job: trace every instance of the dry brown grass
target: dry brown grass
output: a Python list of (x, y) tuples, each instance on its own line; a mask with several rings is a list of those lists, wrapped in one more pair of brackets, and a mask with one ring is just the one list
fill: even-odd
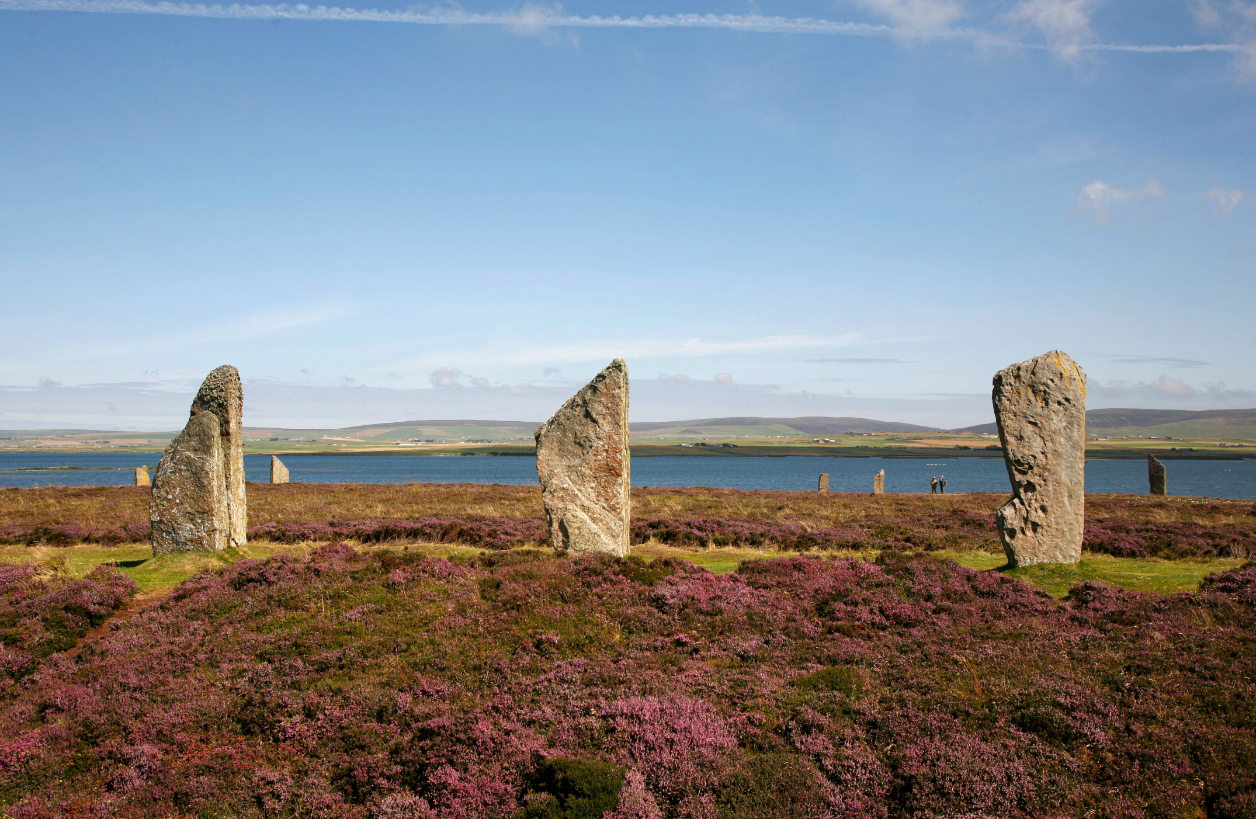
[[(713, 518), (795, 522), (815, 528), (838, 527), (851, 524), (959, 515), (992, 515), (1008, 496), (991, 493), (939, 495), (894, 494), (881, 496), (698, 488), (642, 488), (633, 490), (633, 515), (635, 519)], [(463, 516), (540, 517), (543, 513), (539, 487), (466, 484), (252, 484), (248, 484), (249, 524), (323, 522), (331, 520), (408, 519)], [(148, 523), (148, 488), (137, 487), (48, 488), (0, 490), (0, 524), (52, 524), (90, 527)], [(1187, 522), (1209, 527), (1250, 526), (1256, 507), (1251, 501), (1100, 495), (1087, 498), (1087, 518), (1117, 515), (1145, 520)]]

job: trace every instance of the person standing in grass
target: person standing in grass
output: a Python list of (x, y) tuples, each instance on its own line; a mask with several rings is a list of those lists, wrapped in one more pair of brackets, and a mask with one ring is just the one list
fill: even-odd
[(938, 479), (936, 476), (931, 479), (930, 487), (931, 485), (931, 494), (937, 493), (938, 489)]
[(944, 475), (938, 479), (939, 493), (944, 494), (947, 482)]

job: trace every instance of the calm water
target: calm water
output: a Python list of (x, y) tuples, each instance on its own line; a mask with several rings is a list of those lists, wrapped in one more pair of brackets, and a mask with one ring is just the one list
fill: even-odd
[[(815, 490), (819, 473), (829, 472), (832, 492), (870, 492), (873, 474), (885, 468), (887, 492), (928, 492), (930, 477), (945, 474), (950, 492), (1010, 491), (1002, 459), (971, 458), (925, 459), (832, 458), (800, 457), (649, 457), (632, 459), (632, 478), (635, 486), (706, 486), (742, 489)], [(283, 458), (294, 482), (341, 483), (460, 483), (537, 484), (534, 457), (478, 457), (296, 455)], [(160, 456), (155, 453), (1, 453), (0, 458), (0, 487), (132, 485), (133, 468), (144, 464), (154, 468)], [(1172, 495), (1256, 499), (1256, 459), (1240, 461), (1167, 461), (1169, 491)], [(1095, 493), (1146, 493), (1147, 470), (1145, 460), (1089, 460), (1086, 469), (1086, 490)], [(269, 478), (269, 456), (245, 456), (247, 480), (265, 483)], [(15, 472), (20, 468), (59, 466), (106, 468), (91, 471)]]

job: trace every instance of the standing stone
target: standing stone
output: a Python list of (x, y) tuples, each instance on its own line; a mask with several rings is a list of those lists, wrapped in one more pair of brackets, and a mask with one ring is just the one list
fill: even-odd
[(829, 492), (829, 477), (828, 473), (821, 473), (819, 477), (818, 488), (818, 492), (822, 494)]
[(135, 486), (140, 487), (146, 487), (151, 485), (150, 476), (146, 467), (143, 466), (135, 468)]
[(628, 418), (629, 386), (626, 363), (617, 358), (536, 431), (537, 468), (542, 490), (550, 546), (574, 553), (602, 552), (624, 557), (629, 552), (630, 462)]
[(1166, 495), (1167, 491), (1166, 470), (1164, 464), (1152, 455), (1148, 454), (1149, 492), (1150, 495)]
[(873, 490), (872, 494), (877, 495), (884, 494), (885, 469), (881, 469), (874, 477), (873, 482)]
[(1080, 559), (1084, 524), (1084, 483), (1086, 378), (1084, 372), (1067, 354), (1055, 350), (1004, 369), (994, 376), (992, 397), (999, 435), (1014, 496), (998, 510), (997, 523), (1010, 567), (1047, 563), (1075, 563)]
[(270, 480), (271, 484), (285, 484), (289, 482), (289, 471), (277, 456), (272, 456), (270, 467)]
[(247, 521), (241, 429), (242, 389), (237, 369), (223, 365), (209, 374), (192, 404), (190, 420), (181, 433), (169, 445), (157, 467), (150, 502), (150, 518), (154, 555), (194, 551), (215, 551), (245, 545)]

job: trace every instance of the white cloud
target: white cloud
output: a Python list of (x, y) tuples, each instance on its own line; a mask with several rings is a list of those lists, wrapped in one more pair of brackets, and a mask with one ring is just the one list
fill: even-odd
[[(118, 342), (102, 342), (65, 348), (63, 352), (69, 356), (79, 358), (102, 358), (150, 352), (154, 349), (168, 350), (175, 348), (198, 347), (238, 343), (293, 333), (347, 316), (357, 309), (346, 305), (328, 305), (316, 307), (273, 311), (245, 316), (225, 322), (155, 337), (140, 337)], [(0, 0), (0, 8), (5, 7)]]
[(1113, 360), (1119, 364), (1148, 365), (1165, 366), (1177, 368), (1194, 368), (1208, 366), (1211, 362), (1193, 359), (1170, 357), (1138, 356), (1124, 355), (1126, 356), (1114, 356)]
[(1052, 53), (1061, 59), (1071, 62), (1077, 62), (1082, 57), (1082, 47), (1094, 40), (1094, 33), (1090, 25), (1091, 14), (1098, 0), (1023, 0), (1009, 14), (1010, 19), (1028, 22), (1034, 26), (1043, 34)]
[[(171, 2), (146, 3), (141, 0), (0, 0), (0, 10), (153, 15), (246, 20), (294, 20), (318, 22), (370, 22), (449, 26), (500, 26), (521, 34), (536, 34), (559, 28), (716, 29), (747, 33), (875, 37), (891, 37), (906, 34), (948, 36), (983, 43), (996, 42), (1009, 47), (1024, 46), (979, 28), (947, 28), (963, 12), (957, 0), (856, 0), (896, 22), (892, 25), (860, 23), (813, 18), (724, 14), (683, 14), (631, 16), (581, 16), (562, 13), (562, 8), (528, 5), (514, 11), (477, 13), (456, 8), (395, 10), (278, 4), (228, 5)], [(1256, 51), (1241, 42), (1176, 45), (1141, 45), (1093, 43), (1077, 35), (1089, 30), (1089, 0), (1025, 0), (1014, 14), (1041, 27), (1054, 47), (1066, 55), (1073, 53), (1074, 42), (1079, 50), (1110, 50), (1151, 53), (1233, 52), (1256, 67)]]
[(1155, 384), (1150, 387), (1152, 391), (1163, 397), (1172, 397), (1191, 396), (1195, 394), (1195, 390), (1187, 384), (1162, 375)]
[(1243, 0), (1230, 0), (1216, 4), (1210, 0), (1193, 0), (1191, 6), (1197, 21), (1203, 28), (1222, 32), (1227, 39), (1231, 40), (1236, 59), (1235, 66), (1241, 74), (1249, 78), (1256, 77), (1256, 3)]
[(429, 382), (434, 389), (465, 389), (464, 385), (459, 381), (463, 374), (459, 370), (450, 368), (438, 368), (429, 375)]
[(682, 383), (689, 382), (690, 380), (689, 376), (682, 374), (668, 374), (660, 373), (658, 377), (659, 381)]
[(733, 378), (731, 374), (727, 373), (719, 373), (715, 375), (715, 382), (720, 383), (728, 384), (733, 383)]
[(62, 386), (62, 382), (60, 381), (48, 378), (44, 378), (38, 382), (38, 386), (42, 388), (54, 388)]
[(1213, 216), (1217, 218), (1224, 218), (1230, 215), (1234, 208), (1245, 198), (1241, 189), (1227, 190), (1218, 185), (1214, 186), (1206, 195), (1206, 199), (1215, 200), (1217, 205), (1213, 212)]
[(489, 349), (459, 352), (443, 352), (438, 355), (424, 355), (380, 365), (381, 371), (395, 371), (442, 364), (452, 360), (464, 365), (515, 365), (548, 362), (608, 362), (617, 357), (627, 359), (630, 365), (636, 360), (669, 357), (701, 357), (731, 353), (753, 354), (778, 352), (787, 350), (846, 346), (858, 343), (862, 339), (856, 332), (833, 336), (780, 335), (735, 341), (710, 341), (699, 338), (685, 339), (637, 339), (632, 341), (575, 343), (569, 345), (527, 348), (516, 345), (510, 348), (503, 345)]
[(858, 0), (859, 5), (888, 18), (899, 33), (911, 36), (929, 36), (947, 32), (952, 23), (962, 16), (962, 9), (958, 2), (951, 0)]
[(1155, 197), (1167, 200), (1167, 193), (1157, 179), (1151, 179), (1140, 189), (1124, 189), (1111, 186), (1101, 181), (1092, 182), (1083, 189), (1077, 200), (1076, 210), (1090, 213), (1096, 223), (1103, 224), (1110, 222), (1111, 218), (1108, 208), (1113, 204)]
[(1224, 383), (1206, 383), (1199, 388), (1178, 380), (1162, 375), (1154, 382), (1134, 381), (1113, 381), (1103, 384), (1092, 384), (1091, 394), (1097, 399), (1119, 402), (1120, 406), (1148, 405), (1153, 407), (1162, 406), (1205, 408), (1214, 408), (1232, 401), (1250, 402), (1256, 393), (1250, 390), (1227, 388)]

